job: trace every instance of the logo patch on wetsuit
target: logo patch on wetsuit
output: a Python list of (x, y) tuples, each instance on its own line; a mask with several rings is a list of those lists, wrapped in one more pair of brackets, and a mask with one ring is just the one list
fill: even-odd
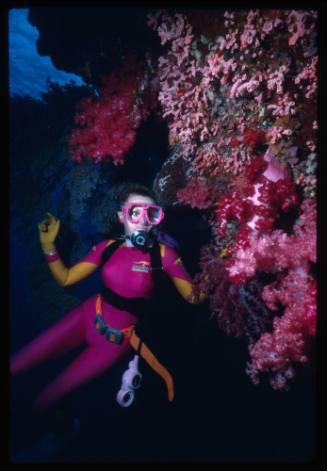
[(138, 261), (140, 262), (135, 262), (132, 266), (132, 271), (141, 272), (146, 272), (146, 273), (150, 271), (150, 263), (146, 261)]

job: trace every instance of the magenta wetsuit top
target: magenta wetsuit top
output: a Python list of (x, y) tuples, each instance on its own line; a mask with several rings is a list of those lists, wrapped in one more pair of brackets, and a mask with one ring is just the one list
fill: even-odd
[[(114, 252), (102, 268), (102, 277), (104, 285), (123, 297), (130, 298), (138, 298), (142, 297), (147, 299), (150, 297), (153, 286), (151, 271), (150, 253), (146, 252), (134, 247), (128, 247), (122, 243)], [(165, 244), (162, 260), (163, 270), (171, 277), (180, 278), (192, 282), (184, 268), (176, 251)], [(104, 320), (109, 323), (112, 327), (119, 328), (124, 328), (135, 323), (137, 319), (134, 315), (104, 303)], [(101, 254), (108, 244), (108, 240), (98, 243), (80, 262), (89, 262), (101, 265)]]

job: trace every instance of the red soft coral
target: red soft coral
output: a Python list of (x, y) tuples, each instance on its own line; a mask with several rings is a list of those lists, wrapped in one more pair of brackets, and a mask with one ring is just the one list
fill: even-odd
[(79, 162), (88, 157), (97, 162), (111, 158), (116, 166), (123, 164), (125, 155), (132, 147), (136, 138), (136, 130), (140, 125), (142, 120), (146, 119), (149, 114), (149, 107), (153, 105), (153, 101), (148, 99), (142, 101), (139, 89), (144, 72), (134, 56), (128, 56), (120, 68), (109, 76), (102, 79), (103, 83), (99, 90), (100, 97), (90, 97), (81, 101), (78, 106), (79, 111), (75, 117), (75, 122), (79, 127), (73, 131), (69, 139), (69, 147), (73, 160)]
[(253, 147), (258, 145), (262, 145), (266, 143), (266, 136), (264, 131), (258, 130), (248, 129), (248, 127), (245, 131), (243, 139), (243, 143), (246, 145), (251, 146)]

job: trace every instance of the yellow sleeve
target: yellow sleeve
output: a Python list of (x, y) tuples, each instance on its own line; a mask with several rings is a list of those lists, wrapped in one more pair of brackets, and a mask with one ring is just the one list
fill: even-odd
[[(84, 279), (90, 275), (98, 268), (99, 264), (94, 262), (84, 261), (77, 263), (70, 268), (66, 267), (62, 260), (59, 258), (55, 260), (48, 263), (49, 268), (54, 278), (60, 286), (69, 286), (78, 282)], [(108, 240), (107, 246), (114, 242), (114, 240)]]
[(164, 270), (170, 277), (180, 295), (188, 302), (192, 304), (196, 304), (200, 303), (206, 299), (206, 295), (202, 290), (197, 298), (193, 291), (193, 283), (191, 278), (185, 269), (181, 260), (177, 252), (169, 247), (168, 248), (163, 244), (161, 244), (160, 249), (163, 262), (163, 266)]
[(49, 268), (55, 280), (62, 286), (68, 286), (76, 283), (87, 277), (91, 274), (97, 269), (98, 265), (94, 263), (86, 262), (81, 262), (76, 264), (70, 268), (66, 267), (60, 258), (56, 260), (48, 263)]
[(199, 297), (196, 297), (193, 292), (193, 283), (186, 280), (179, 278), (173, 277), (171, 278), (177, 290), (185, 300), (191, 304), (198, 304), (202, 302), (207, 298), (206, 294), (202, 291), (200, 293)]

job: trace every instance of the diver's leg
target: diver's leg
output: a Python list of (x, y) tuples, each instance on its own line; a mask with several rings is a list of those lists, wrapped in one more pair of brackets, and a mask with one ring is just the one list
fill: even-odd
[(28, 344), (12, 356), (10, 366), (10, 370), (12, 374), (22, 373), (41, 363), (50, 358), (54, 358), (80, 345), (85, 339), (85, 331), (83, 319), (83, 306), (81, 305), (74, 309)]
[(126, 338), (121, 345), (118, 345), (107, 341), (104, 347), (103, 345), (89, 347), (78, 356), (55, 380), (45, 387), (36, 400), (34, 404), (34, 410), (39, 411), (49, 407), (65, 395), (87, 382), (103, 373), (109, 368), (124, 354), (131, 349), (129, 341)]

